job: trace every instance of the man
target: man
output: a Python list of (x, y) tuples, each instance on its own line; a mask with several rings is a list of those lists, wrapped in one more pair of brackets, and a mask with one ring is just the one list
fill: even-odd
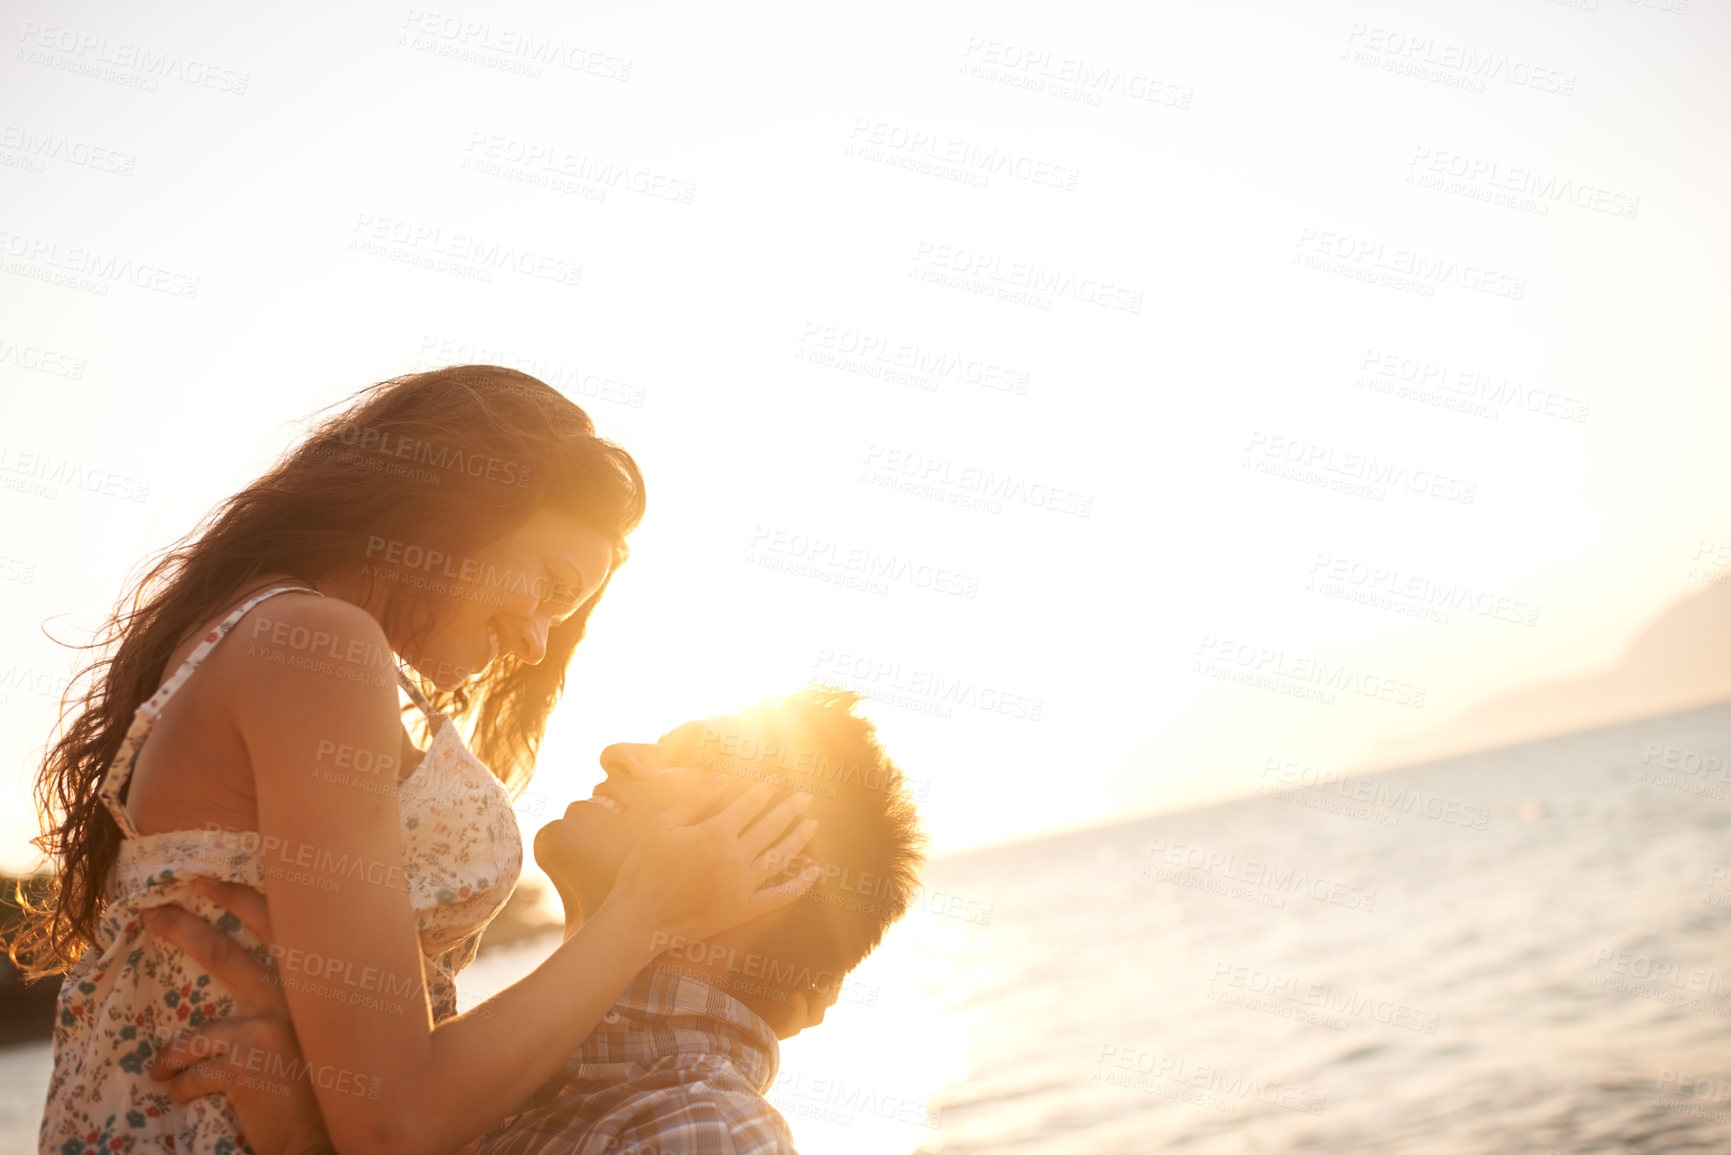
[[(721, 773), (732, 776), (718, 809), (765, 778), (813, 797), (808, 816), (820, 824), (807, 852), (825, 871), (803, 900), (700, 943), (675, 940), (633, 983), (561, 1071), (474, 1145), (475, 1155), (780, 1155), (794, 1151), (786, 1122), (763, 1097), (774, 1081), (779, 1057), (778, 1041), (806, 1024), (805, 1008), (833, 1003), (843, 977), (865, 958), (912, 902), (925, 840), (900, 773), (884, 752), (871, 723), (852, 712), (859, 695), (814, 687), (732, 715), (683, 724), (652, 744), (614, 744), (601, 753), (607, 780), (535, 836), (535, 856), (562, 898), (569, 936), (610, 891), (620, 865), (653, 817)], [(207, 1089), (228, 1092), (258, 1155), (277, 1155), (292, 1145), (275, 1139), (290, 1108), (283, 1097), (213, 1080)], [(190, 917), (166, 935), (205, 961), (215, 929)], [(795, 874), (807, 864), (795, 860), (785, 872)]]

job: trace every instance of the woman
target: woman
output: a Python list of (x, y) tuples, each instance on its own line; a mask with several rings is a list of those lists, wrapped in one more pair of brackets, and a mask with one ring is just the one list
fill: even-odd
[[(543, 1081), (591, 1029), (668, 933), (700, 938), (797, 899), (816, 873), (769, 888), (815, 829), (791, 797), (768, 808), (772, 787), (750, 795), (750, 809), (689, 825), (712, 798), (701, 798), (648, 833), (622, 869), (613, 897), (539, 968), (480, 1007), (458, 1016), (453, 981), (518, 879), (523, 853), (507, 786), (523, 786), (571, 657), (644, 509), (642, 478), (628, 453), (599, 438), (583, 411), (533, 376), (493, 366), (462, 366), (398, 378), (365, 390), (148, 570), (99, 643), (113, 650), (79, 675), (83, 692), (39, 773), (40, 846), (60, 867), (56, 901), (32, 912), (19, 952), (38, 975), (64, 969), (53, 1073), (39, 1146), (43, 1152), (163, 1150), (231, 1155), (246, 1144), (228, 1100), (210, 1095), (179, 1106), (147, 1072), (173, 1037), (233, 1011), (232, 993), (182, 951), (146, 932), (144, 912), (173, 902), (229, 929), (262, 959), (263, 947), (194, 885), (200, 877), (268, 890), (276, 961), (296, 1035), (309, 1066), (343, 1073), (316, 1092), (331, 1141), (339, 1152), (420, 1153), (458, 1148)], [(423, 750), (403, 723), (399, 684), (425, 718)], [(459, 719), (471, 723), (473, 754), (456, 732)]]

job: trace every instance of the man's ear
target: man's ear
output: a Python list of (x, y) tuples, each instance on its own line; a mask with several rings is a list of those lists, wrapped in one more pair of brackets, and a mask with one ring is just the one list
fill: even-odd
[(778, 1040), (787, 1040), (797, 1035), (803, 1027), (803, 996), (795, 991), (785, 1002), (778, 1002), (754, 1009), (774, 1033)]
[(822, 1024), (827, 1009), (835, 1004), (839, 992), (822, 992), (815, 988), (791, 993), (779, 1017), (782, 1021), (770, 1023), (778, 1038), (784, 1040), (794, 1037), (803, 1030)]

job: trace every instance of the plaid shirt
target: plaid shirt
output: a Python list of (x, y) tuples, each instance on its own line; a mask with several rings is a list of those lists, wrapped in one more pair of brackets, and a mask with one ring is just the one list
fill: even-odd
[(556, 1074), (516, 1111), (482, 1136), (473, 1155), (763, 1155), (797, 1155), (787, 1123), (763, 1096), (774, 1082), (780, 1057), (776, 1035), (766, 1023), (737, 1000), (696, 979), (651, 968), (641, 972), (594, 1031)]

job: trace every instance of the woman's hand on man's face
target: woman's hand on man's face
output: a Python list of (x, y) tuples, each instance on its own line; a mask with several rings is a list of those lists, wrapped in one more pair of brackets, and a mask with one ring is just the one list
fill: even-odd
[(655, 816), (621, 866), (608, 901), (627, 902), (653, 933), (657, 951), (674, 939), (700, 940), (791, 904), (805, 894), (823, 873), (817, 865), (783, 882), (787, 869), (811, 841), (818, 821), (800, 818), (811, 803), (811, 795), (794, 793), (778, 798), (781, 789), (769, 783), (755, 784), (713, 816), (699, 821), (722, 797), (729, 778), (720, 774), (706, 788), (695, 789)]

